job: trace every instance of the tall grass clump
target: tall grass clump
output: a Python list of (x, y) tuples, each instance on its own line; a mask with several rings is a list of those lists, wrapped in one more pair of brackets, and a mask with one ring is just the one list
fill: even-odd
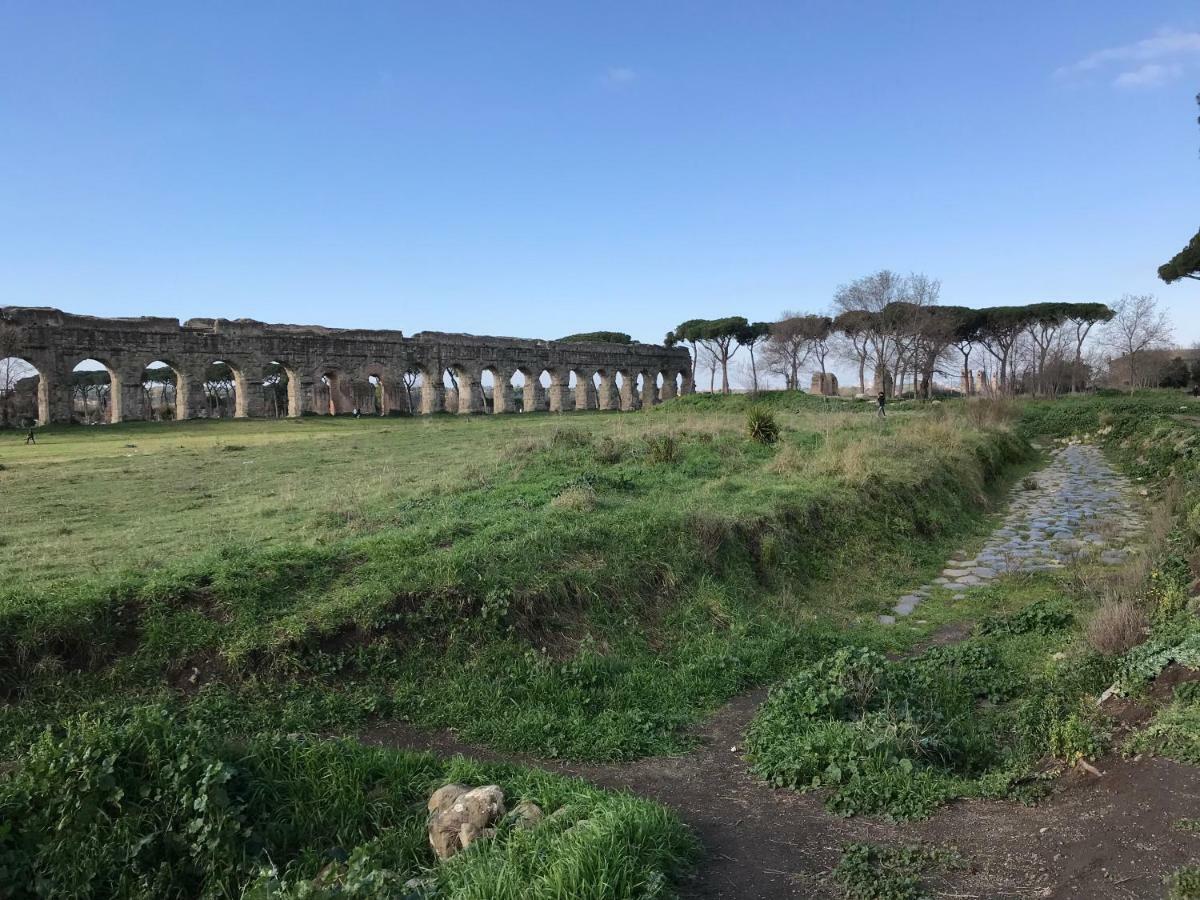
[(1149, 621), (1143, 609), (1133, 600), (1124, 599), (1107, 601), (1094, 611), (1086, 627), (1086, 638), (1091, 647), (1103, 656), (1114, 657), (1123, 655), (1145, 640)]
[(779, 437), (779, 427), (774, 413), (767, 406), (755, 405), (747, 412), (746, 423), (747, 432), (750, 439), (760, 444), (768, 445), (776, 443)]

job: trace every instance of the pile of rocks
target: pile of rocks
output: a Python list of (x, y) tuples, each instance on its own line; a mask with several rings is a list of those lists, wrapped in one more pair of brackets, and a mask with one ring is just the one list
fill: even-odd
[(508, 814), (506, 809), (504, 792), (494, 784), (473, 788), (452, 782), (439, 788), (432, 795), (428, 803), (429, 819), (428, 831), (430, 843), (439, 860), (447, 859), (469, 846), (477, 840), (494, 837), (497, 825), (507, 816), (511, 814), (513, 827), (519, 829), (535, 827), (543, 818), (542, 810), (532, 802), (522, 801)]
[(972, 559), (963, 554), (953, 557), (939, 577), (899, 599), (891, 614), (878, 617), (885, 624), (894, 624), (898, 618), (909, 615), (936, 590), (952, 590), (957, 601), (966, 598), (966, 590), (986, 585), (1002, 575), (1015, 572), (1044, 572), (1062, 568), (1068, 563), (1084, 557), (1098, 557), (1102, 564), (1119, 565), (1133, 549), (1129, 543), (1142, 529), (1144, 523), (1129, 498), (1132, 492), (1129, 481), (1112, 469), (1095, 445), (1072, 443), (1052, 451), (1050, 464), (1019, 488), (1001, 525)]

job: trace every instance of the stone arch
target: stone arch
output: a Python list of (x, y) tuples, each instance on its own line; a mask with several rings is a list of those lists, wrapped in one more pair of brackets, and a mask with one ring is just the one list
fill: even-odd
[(401, 408), (400, 387), (396, 384), (396, 379), (390, 369), (382, 363), (371, 363), (362, 368), (361, 385), (356, 382), (354, 396), (355, 402), (363, 413), (371, 412), (384, 417)]
[(164, 359), (158, 358), (143, 365), (139, 383), (142, 393), (142, 418), (149, 420), (181, 420), (189, 417), (189, 381), (184, 368), (171, 358)]
[(312, 389), (312, 411), (320, 415), (338, 415), (350, 413), (354, 407), (352, 380), (342, 366), (331, 364), (323, 364), (315, 368)]
[(643, 408), (652, 408), (658, 401), (658, 387), (655, 375), (644, 369), (637, 373), (638, 395), (639, 404)]
[(660, 382), (659, 392), (660, 400), (664, 402), (674, 399), (679, 396), (680, 390), (679, 388), (678, 373), (674, 373), (669, 370), (664, 370), (659, 373), (658, 378)]
[(573, 409), (573, 399), (568, 388), (570, 370), (557, 366), (551, 366), (543, 369), (539, 376), (539, 380), (546, 392), (547, 402), (547, 408), (552, 412), (559, 413)]
[(618, 374), (614, 369), (598, 368), (593, 378), (597, 390), (599, 410), (620, 410)]
[(437, 411), (441, 402), (434, 379), (430, 375), (428, 369), (420, 364), (414, 363), (406, 366), (401, 376), (398, 392), (402, 411), (410, 415), (425, 415)]
[(70, 367), (70, 390), (73, 415), (78, 415), (83, 422), (117, 424), (124, 419), (123, 385), (118, 368), (108, 360), (94, 357), (85, 357)]
[(30, 358), (16, 354), (0, 359), (0, 427), (20, 426), (32, 419), (42, 426), (51, 420), (51, 385), (45, 368), (39, 366)]
[(503, 400), (498, 401), (498, 397), (503, 393), (501, 385), (502, 379), (499, 368), (491, 363), (481, 366), (479, 380), (482, 411), (486, 413), (492, 413), (503, 412)]
[(250, 400), (245, 364), (239, 362), (235, 362), (226, 357), (210, 359), (205, 365), (203, 373), (202, 389), (204, 396), (204, 408), (209, 417), (223, 418), (227, 417), (240, 418), (248, 417)]
[(594, 379), (596, 374), (591, 370), (584, 368), (573, 368), (572, 372), (574, 379), (574, 409), (579, 410), (594, 410), (598, 408), (598, 396), (597, 385)]
[(638, 394), (637, 372), (626, 369), (618, 369), (616, 376), (619, 396), (619, 408), (623, 411), (633, 411), (640, 408), (640, 398)]
[(521, 412), (525, 413), (541, 411), (545, 408), (545, 388), (542, 383), (540, 370), (534, 365), (522, 364), (516, 368), (511, 380), (515, 381), (517, 374), (523, 379), (521, 399)]
[(262, 371), (262, 410), (264, 415), (275, 417), (285, 416), (295, 418), (302, 415), (302, 387), (300, 375), (296, 369), (277, 359), (273, 359), (264, 365)]
[(483, 397), (479, 369), (460, 363), (450, 363), (444, 369), (444, 379), (447, 384), (446, 395), (446, 411), (465, 415), (483, 412)]

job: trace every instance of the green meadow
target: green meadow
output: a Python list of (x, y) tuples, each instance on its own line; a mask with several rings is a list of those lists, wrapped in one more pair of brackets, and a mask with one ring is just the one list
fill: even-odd
[[(693, 725), (731, 696), (757, 685), (781, 683), (751, 729), (752, 760), (762, 777), (793, 788), (833, 787), (829, 804), (838, 811), (922, 815), (951, 797), (1010, 794), (1039, 755), (1084, 756), (1102, 746), (1103, 730), (1077, 704), (1118, 666), (1085, 650), (1084, 626), (1096, 601), (1084, 573), (1027, 578), (959, 604), (936, 594), (913, 619), (890, 629), (876, 622), (900, 594), (934, 575), (948, 555), (981, 542), (1010, 487), (1040, 459), (1029, 439), (1112, 426), (1113, 453), (1136, 467), (1140, 455), (1116, 443), (1155, 428), (1181, 429), (1165, 400), (1147, 410), (1102, 398), (1042, 405), (897, 403), (882, 422), (864, 405), (779, 393), (758, 398), (754, 419), (773, 418), (779, 440), (757, 441), (748, 428), (749, 398), (694, 396), (636, 413), (404, 418), (209, 421), (40, 430), (37, 446), (0, 434), (0, 490), (5, 508), (0, 545), (0, 817), (26, 824), (0, 832), (0, 872), (51, 886), (63, 896), (311, 897), (313, 875), (330, 864), (319, 847), (339, 845), (337, 884), (391, 885), (433, 870), (442, 896), (666, 897), (697, 848), (675, 816), (652, 804), (518, 768), (474, 773), (605, 828), (551, 830), (536, 839), (503, 833), (484, 850), (435, 870), (422, 836), (424, 795), (469, 763), (357, 746), (354, 733), (388, 718), (453, 729), (463, 739), (503, 752), (613, 761), (687, 750)], [(906, 721), (889, 723), (875, 706), (830, 701), (849, 680), (871, 678), (914, 710)], [(943, 629), (983, 622), (961, 649), (893, 660)], [(874, 740), (867, 725), (942, 742), (937, 763)], [(213, 804), (220, 814), (163, 818), (170, 804)], [(514, 866), (524, 873), (505, 894), (483, 888)], [(403, 800), (362, 804), (394, 781)], [(1174, 457), (1146, 474), (1161, 482), (1174, 477)], [(327, 817), (302, 822), (306, 802), (329, 808)], [(970, 722), (966, 713), (983, 696), (992, 710)], [(1046, 666), (1053, 651), (1073, 662)]]

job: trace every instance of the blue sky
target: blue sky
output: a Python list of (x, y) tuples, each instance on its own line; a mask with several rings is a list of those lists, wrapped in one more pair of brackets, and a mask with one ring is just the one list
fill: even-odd
[(1194, 2), (631, 3), (69, 3), (0, 2), (0, 302), (103, 315), (246, 316), (271, 321), (554, 337), (577, 330), (616, 329), (653, 341), (683, 318), (737, 314), (768, 320), (785, 308), (820, 311), (840, 283), (884, 267), (941, 277), (944, 302), (978, 305), (1051, 300), (1113, 300), (1125, 292), (1154, 292), (1167, 304), (1184, 344), (1200, 338), (1200, 282), (1164, 287), (1153, 274), (1200, 226), (1200, 136), (1193, 97), (1200, 89), (1200, 8)]

